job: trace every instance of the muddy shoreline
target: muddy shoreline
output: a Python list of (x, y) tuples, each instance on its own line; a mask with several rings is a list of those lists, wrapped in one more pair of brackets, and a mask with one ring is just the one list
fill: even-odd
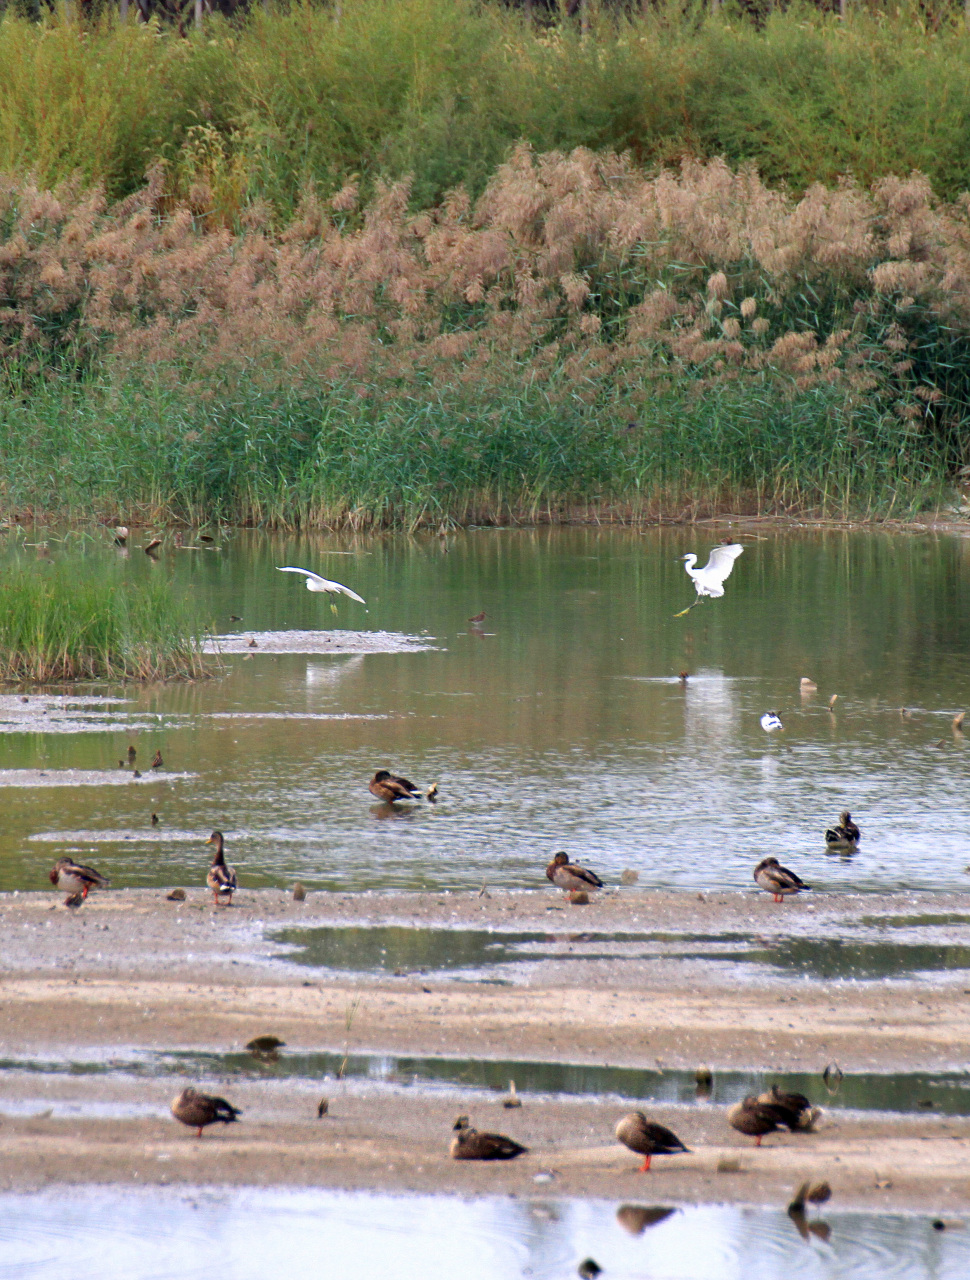
[[(185, 903), (170, 902), (156, 889), (94, 894), (80, 911), (70, 912), (54, 894), (22, 893), (0, 896), (0, 1004), (7, 1069), (0, 1078), (0, 1187), (23, 1189), (61, 1182), (292, 1184), (354, 1189), (435, 1190), (618, 1197), (647, 1193), (682, 1202), (717, 1200), (776, 1204), (802, 1176), (826, 1176), (837, 1190), (840, 1205), (958, 1212), (970, 1191), (970, 1117), (827, 1111), (815, 1135), (772, 1134), (758, 1151), (726, 1125), (722, 1107), (655, 1106), (649, 1112), (681, 1134), (693, 1154), (656, 1162), (655, 1175), (636, 1175), (634, 1158), (611, 1140), (623, 1103), (608, 1098), (525, 1095), (522, 1109), (504, 1110), (495, 1096), (361, 1082), (205, 1077), (195, 1083), (227, 1092), (245, 1111), (245, 1122), (197, 1140), (167, 1117), (167, 1101), (185, 1081), (106, 1074), (48, 1076), (9, 1064), (11, 1059), (104, 1057), (122, 1049), (239, 1051), (252, 1036), (273, 1032), (291, 1053), (331, 1051), (536, 1060), (663, 1069), (709, 1067), (819, 1073), (832, 1060), (848, 1071), (963, 1070), (970, 1041), (970, 993), (941, 974), (884, 983), (737, 978), (729, 965), (702, 987), (673, 960), (664, 967), (607, 961), (545, 963), (510, 985), (498, 986), (422, 973), (336, 975), (296, 964), (266, 934), (293, 926), (383, 924), (510, 931), (754, 931), (760, 936), (835, 935), (860, 919), (909, 912), (970, 912), (970, 894), (833, 895), (775, 906), (765, 895), (676, 893), (633, 889), (604, 894), (590, 907), (569, 907), (551, 892), (312, 894), (302, 904), (281, 890), (247, 891), (230, 910), (215, 910), (203, 890), (189, 889)], [(531, 1154), (508, 1166), (457, 1166), (446, 1157), (451, 1124), (459, 1110), (526, 1143)], [(330, 1114), (318, 1121), (315, 1103), (329, 1092)]]

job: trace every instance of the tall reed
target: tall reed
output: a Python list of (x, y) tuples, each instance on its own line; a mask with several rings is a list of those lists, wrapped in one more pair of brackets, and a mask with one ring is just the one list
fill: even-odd
[(202, 652), (202, 629), (164, 581), (156, 579), (139, 582), (120, 578), (113, 580), (80, 565), (40, 563), (34, 566), (3, 566), (0, 570), (0, 680), (44, 683), (63, 680), (197, 678), (205, 674)]

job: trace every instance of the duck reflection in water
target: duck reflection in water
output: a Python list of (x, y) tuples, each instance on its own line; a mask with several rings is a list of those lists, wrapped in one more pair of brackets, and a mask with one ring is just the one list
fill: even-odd
[(677, 1208), (662, 1206), (644, 1206), (629, 1204), (623, 1204), (616, 1210), (616, 1218), (619, 1225), (632, 1235), (638, 1236), (644, 1233), (647, 1229), (664, 1221), (678, 1212)]

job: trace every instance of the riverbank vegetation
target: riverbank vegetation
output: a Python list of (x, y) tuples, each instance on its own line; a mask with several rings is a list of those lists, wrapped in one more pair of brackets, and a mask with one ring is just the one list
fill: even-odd
[[(970, 53), (964, 29), (943, 23), (931, 33), (913, 17), (862, 15), (840, 25), (808, 11), (771, 16), (763, 26), (717, 17), (591, 15), (588, 31), (458, 0), (368, 0), (339, 12), (304, 5), (207, 27), (204, 40), (102, 18), (86, 25), (0, 21), (0, 238), (0, 509), (7, 514), (372, 525), (552, 518), (580, 507), (632, 518), (725, 509), (904, 516), (936, 502), (970, 464), (970, 235), (964, 164), (970, 96), (954, 92)], [(864, 126), (849, 130), (844, 116), (867, 97)], [(713, 147), (755, 167), (700, 157)], [(720, 134), (700, 124), (704, 101)]]
[(44, 683), (67, 680), (197, 678), (205, 674), (202, 652), (202, 629), (168, 585), (160, 579), (140, 581), (120, 577), (112, 581), (102, 573), (86, 572), (76, 562), (64, 567), (43, 561), (30, 566), (4, 566), (0, 574), (0, 681)]

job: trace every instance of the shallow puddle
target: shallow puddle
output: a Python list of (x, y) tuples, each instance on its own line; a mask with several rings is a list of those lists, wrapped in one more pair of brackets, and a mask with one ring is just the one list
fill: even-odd
[(608, 1096), (640, 1103), (729, 1106), (751, 1093), (760, 1093), (775, 1082), (786, 1091), (800, 1092), (825, 1109), (956, 1115), (970, 1114), (970, 1073), (933, 1073), (845, 1074), (834, 1088), (826, 1086), (819, 1074), (715, 1071), (710, 1089), (699, 1089), (693, 1071), (507, 1059), (477, 1059), (331, 1051), (305, 1053), (284, 1049), (277, 1054), (261, 1056), (242, 1051), (221, 1054), (190, 1050), (165, 1052), (133, 1051), (85, 1059), (0, 1058), (0, 1078), (7, 1072), (35, 1076), (126, 1076), (142, 1078), (180, 1077), (190, 1081), (240, 1078), (313, 1082), (341, 1080), (374, 1087), (411, 1088), (452, 1093), (507, 1093), (511, 1078), (523, 1095)]
[(369, 973), (428, 973), (482, 981), (510, 980), (517, 967), (549, 961), (562, 962), (680, 960), (732, 966), (742, 977), (744, 966), (756, 966), (824, 980), (906, 978), (922, 972), (970, 971), (970, 942), (904, 943), (801, 937), (772, 940), (739, 933), (707, 934), (563, 932), (522, 933), (456, 929), (427, 929), (390, 926), (364, 927), (320, 927), (278, 930), (269, 934), (270, 940), (287, 946), (286, 961), (330, 971)]
[[(0, 1196), (0, 1276), (5, 1280), (133, 1280), (268, 1280), (273, 1277), (379, 1277), (383, 1280), (424, 1280), (462, 1275), (463, 1280), (563, 1280), (591, 1257), (611, 1280), (830, 1280), (964, 1280), (970, 1270), (970, 1233), (955, 1222), (935, 1231), (930, 1217), (832, 1211), (803, 1225), (801, 1234), (783, 1210), (713, 1206), (678, 1207), (647, 1202), (529, 1200), (494, 1197), (431, 1196), (218, 1188), (130, 1190), (73, 1188), (69, 1192)], [(471, 1170), (455, 1168), (455, 1186), (468, 1181)]]

